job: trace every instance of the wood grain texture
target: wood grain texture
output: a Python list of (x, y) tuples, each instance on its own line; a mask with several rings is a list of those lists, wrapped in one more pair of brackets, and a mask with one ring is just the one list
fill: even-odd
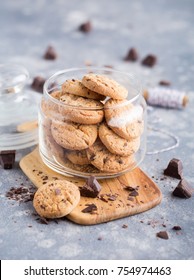
[[(119, 177), (111, 179), (98, 180), (102, 187), (99, 197), (93, 198), (81, 197), (79, 204), (67, 217), (70, 220), (78, 224), (89, 225), (101, 223), (143, 212), (152, 208), (159, 204), (162, 198), (161, 192), (157, 185), (139, 168), (135, 168), (133, 171)], [(67, 177), (57, 173), (46, 166), (43, 162), (39, 154), (38, 147), (35, 150), (21, 159), (20, 166), (23, 171), (33, 183), (38, 188), (49, 180), (64, 179), (74, 183), (79, 187), (83, 186), (86, 180), (75, 177)], [(88, 204), (94, 204), (97, 206), (97, 210), (92, 213), (83, 213), (82, 210), (87, 207)], [(138, 187), (138, 196), (131, 196), (131, 191), (124, 189), (127, 187), (125, 186)]]

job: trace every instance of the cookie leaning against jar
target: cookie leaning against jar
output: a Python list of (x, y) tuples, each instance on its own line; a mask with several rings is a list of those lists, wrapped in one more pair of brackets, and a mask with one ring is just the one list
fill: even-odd
[(109, 77), (103, 75), (93, 74), (87, 74), (82, 78), (82, 82), (84, 86), (91, 90), (96, 92), (102, 95), (116, 99), (122, 99), (126, 98), (128, 94), (128, 90), (123, 86), (114, 80), (109, 78)]
[(127, 100), (125, 99), (121, 100), (109, 99), (105, 104), (104, 106), (105, 116), (106, 121), (108, 125), (116, 134), (125, 139), (130, 140), (139, 137), (142, 133), (144, 128), (143, 113), (143, 108), (139, 105), (136, 106), (131, 103)]
[(104, 116), (103, 105), (100, 101), (86, 98), (71, 94), (67, 93), (63, 93), (63, 94), (60, 99), (60, 100), (63, 104), (62, 103), (59, 107), (59, 111), (61, 115), (66, 119), (64, 120), (72, 121), (81, 124), (96, 124), (102, 121)]

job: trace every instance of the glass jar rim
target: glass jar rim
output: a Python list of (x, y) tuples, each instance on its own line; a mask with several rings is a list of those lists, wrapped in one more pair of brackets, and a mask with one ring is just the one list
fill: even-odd
[[(79, 106), (79, 105), (66, 104), (59, 100), (55, 98), (50, 94), (49, 93), (49, 89), (50, 91), (55, 88), (49, 88), (49, 83), (53, 80), (58, 76), (63, 74), (68, 73), (75, 71), (102, 71), (117, 73), (123, 75), (127, 76), (134, 80), (137, 83), (138, 87), (137, 91), (138, 93), (133, 97), (129, 99), (122, 99), (126, 101), (121, 104), (117, 104), (110, 107), (108, 107), (112, 109), (117, 108), (126, 105), (130, 104), (138, 100), (142, 95), (142, 87), (139, 80), (138, 80), (136, 75), (122, 71), (117, 70), (104, 67), (97, 67), (87, 66), (89, 67), (85, 67), (69, 68), (64, 70), (60, 70), (55, 73), (46, 80), (44, 84), (43, 91), (43, 92), (50, 101), (61, 106), (73, 108), (79, 108), (79, 110), (89, 110), (87, 111), (94, 110), (99, 111), (103, 109), (103, 106), (102, 108), (92, 107)], [(112, 97), (104, 96), (109, 99)]]

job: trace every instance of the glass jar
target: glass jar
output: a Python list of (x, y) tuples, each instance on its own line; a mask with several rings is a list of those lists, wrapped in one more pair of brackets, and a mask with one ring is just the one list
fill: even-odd
[[(146, 104), (141, 92), (141, 88), (138, 80), (134, 75), (110, 69), (109, 68), (84, 68), (70, 69), (58, 72), (52, 76), (45, 82), (43, 95), (40, 107), (39, 116), (39, 146), (41, 158), (46, 165), (55, 171), (64, 175), (72, 175), (86, 178), (92, 175), (98, 178), (109, 178), (118, 176), (132, 170), (139, 165), (145, 156), (146, 148)], [(101, 83), (101, 87), (96, 87), (91, 89), (91, 85), (86, 84), (82, 78), (88, 74), (96, 75)], [(124, 89), (127, 97), (121, 97), (118, 93)], [(104, 86), (106, 90), (103, 91)]]

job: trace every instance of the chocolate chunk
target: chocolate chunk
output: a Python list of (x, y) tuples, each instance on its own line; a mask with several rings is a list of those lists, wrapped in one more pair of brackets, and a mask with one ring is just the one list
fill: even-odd
[(44, 59), (49, 60), (55, 60), (57, 58), (57, 54), (55, 50), (52, 46), (48, 46), (48, 47), (44, 55)]
[(170, 81), (162, 80), (159, 82), (159, 85), (164, 86), (170, 86), (171, 85)]
[(45, 79), (44, 78), (40, 76), (36, 76), (33, 81), (31, 85), (31, 86), (34, 90), (38, 92), (43, 93), (43, 88), (45, 81)]
[(176, 231), (178, 231), (182, 229), (180, 226), (173, 226), (173, 228), (172, 229)]
[(108, 200), (111, 201), (115, 201), (117, 198), (117, 196), (112, 194), (107, 194)]
[(152, 67), (156, 64), (157, 60), (156, 56), (151, 54), (149, 55), (147, 55), (142, 61), (142, 65), (149, 67)]
[(128, 52), (125, 58), (123, 59), (126, 61), (133, 61), (133, 62), (138, 60), (138, 54), (135, 48), (131, 48)]
[(87, 180), (85, 185), (82, 187), (80, 187), (80, 192), (81, 196), (87, 197), (91, 197), (93, 198), (97, 197), (101, 190), (101, 186), (98, 182), (94, 176), (90, 176)]
[(175, 196), (182, 198), (190, 198), (192, 195), (193, 191), (188, 182), (184, 179), (182, 179), (178, 184), (176, 188), (174, 190), (172, 194)]
[(164, 171), (164, 175), (165, 175), (179, 179), (181, 179), (183, 174), (182, 175), (183, 171), (183, 166), (181, 160), (174, 158), (172, 159), (171, 159), (167, 167)]
[(6, 151), (0, 151), (0, 162), (1, 166), (5, 169), (12, 169), (15, 161), (15, 150), (10, 150)]
[(88, 21), (84, 23), (79, 26), (78, 30), (82, 32), (87, 33), (91, 31), (92, 29), (92, 25), (90, 21)]
[(139, 193), (135, 190), (134, 190), (130, 192), (129, 196), (134, 196), (134, 197), (139, 195)]
[(97, 211), (97, 206), (96, 205), (92, 203), (93, 204), (86, 204), (87, 207), (82, 210), (83, 213), (92, 213), (96, 211)]
[(132, 191), (136, 190), (136, 188), (131, 186), (125, 186), (124, 189), (128, 191)]
[(156, 236), (163, 239), (169, 239), (168, 233), (165, 231), (161, 231), (157, 233)]

